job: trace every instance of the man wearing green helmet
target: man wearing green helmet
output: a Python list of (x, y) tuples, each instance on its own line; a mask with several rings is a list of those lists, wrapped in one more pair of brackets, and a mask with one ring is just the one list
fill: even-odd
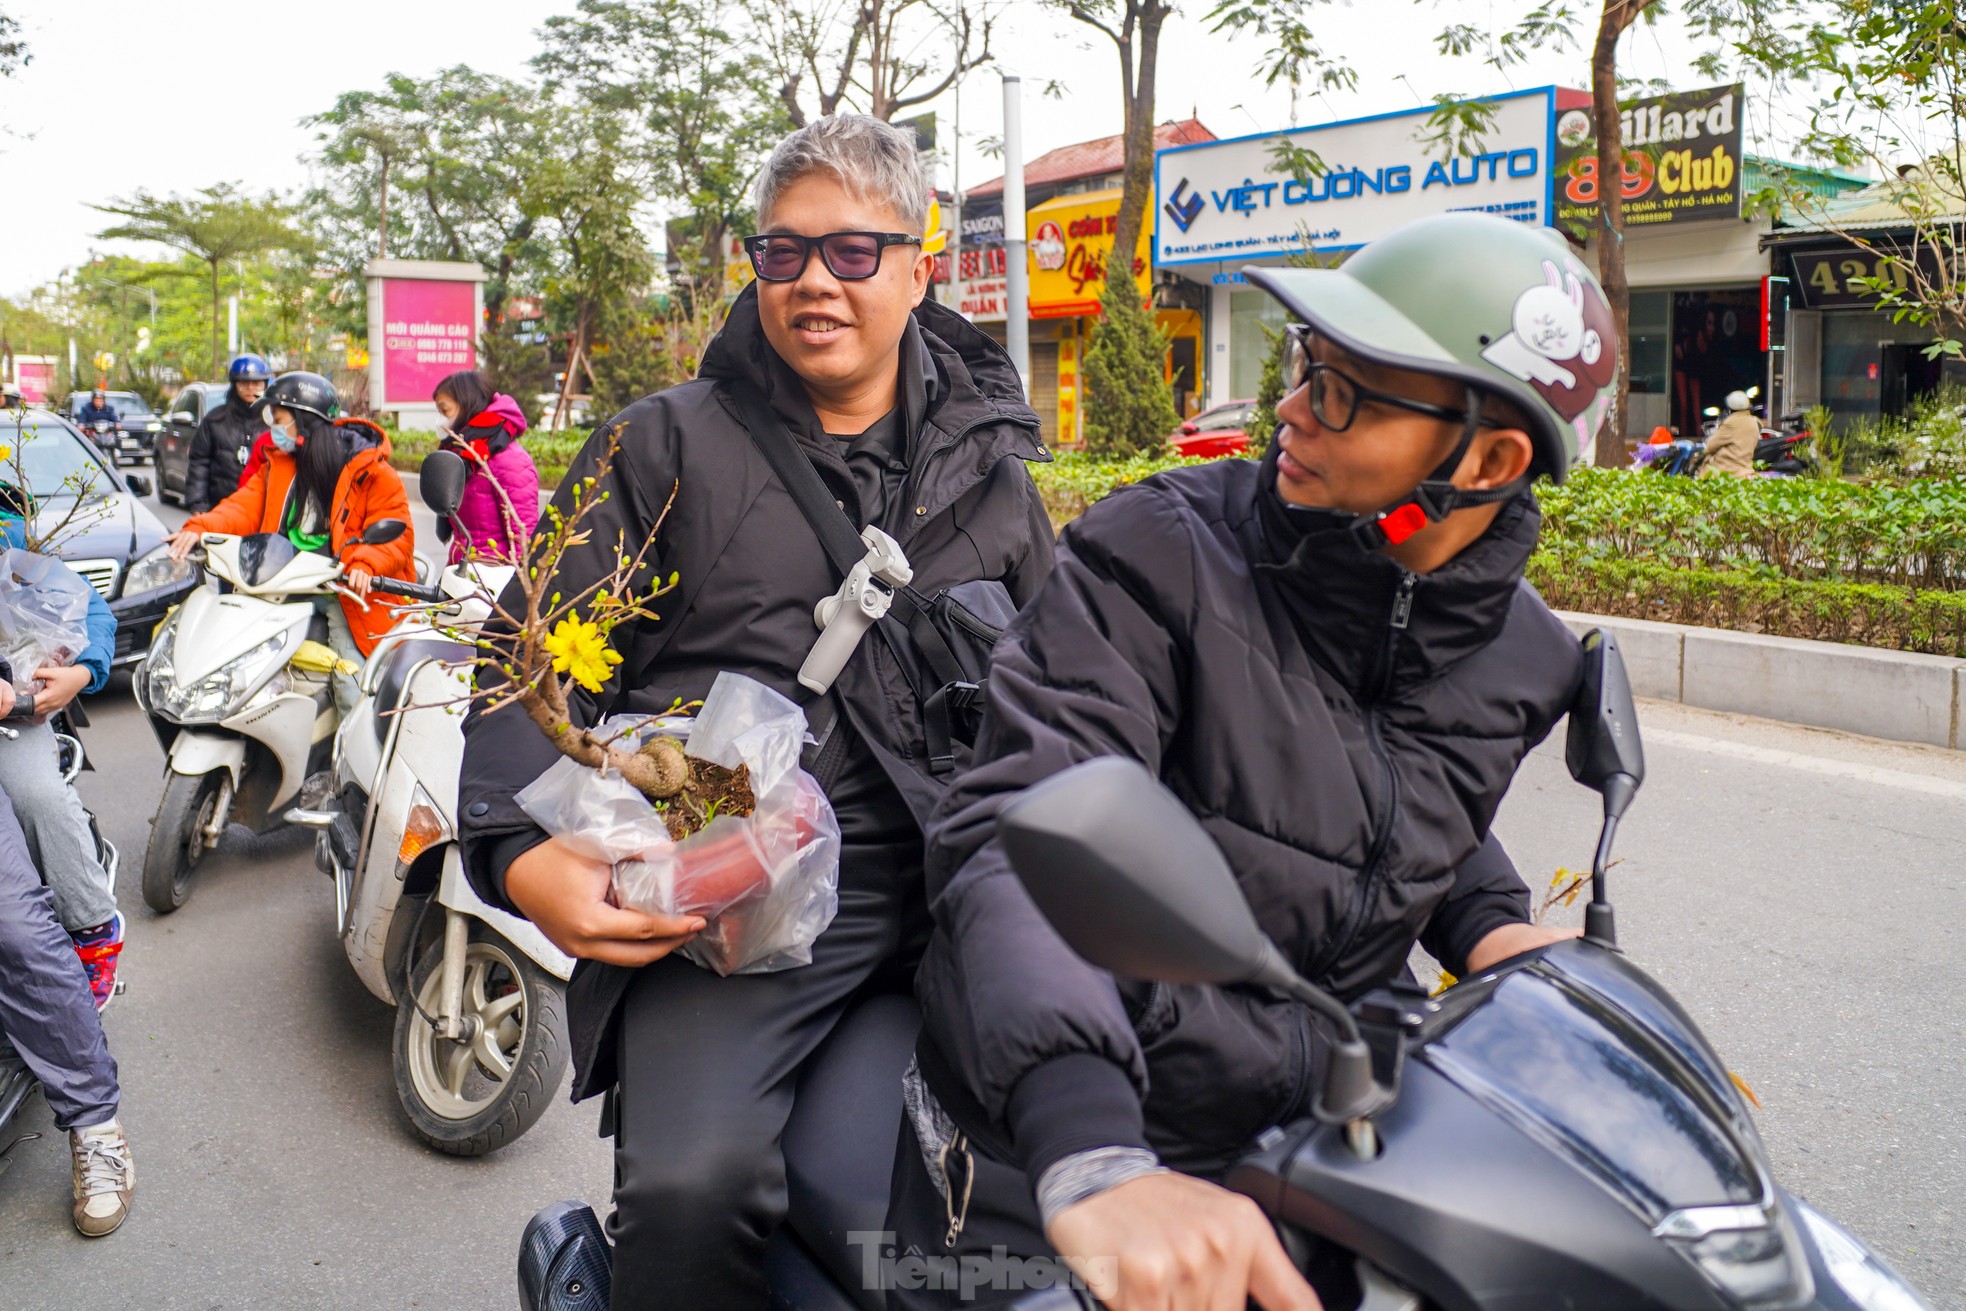
[[(1522, 579), (1540, 521), (1529, 480), (1563, 477), (1610, 407), (1619, 350), (1598, 282), (1555, 233), (1480, 214), (1450, 214), (1408, 225), (1333, 270), (1247, 269), (1294, 318), (1278, 434), (1267, 457), (1174, 470), (1108, 496), (1062, 533), (1055, 573), (997, 646), (974, 763), (936, 810), (926, 864), (936, 931), (917, 981), (926, 1024), (907, 1078), (910, 1127), (897, 1161), (890, 1219), (897, 1250), (981, 1260), (1062, 1255), (1112, 1310), (1242, 1307), (1246, 1295), (1272, 1311), (1320, 1305), (1256, 1206), (1215, 1183), (1266, 1128), (1307, 1115), (1332, 1035), (1308, 1008), (1255, 989), (1141, 983), (1100, 972), (1073, 954), (1036, 912), (995, 839), (996, 815), (1027, 786), (1092, 756), (1125, 755), (1143, 762), (1188, 803), (1226, 855), (1259, 922), (1303, 975), (1348, 1000), (1403, 973), (1416, 940), (1459, 975), (1573, 934), (1530, 924), (1527, 890), (1488, 829), (1521, 759), (1565, 712), (1580, 674), (1579, 646)], [(897, 1287), (891, 1306), (958, 1306), (958, 1291)]]

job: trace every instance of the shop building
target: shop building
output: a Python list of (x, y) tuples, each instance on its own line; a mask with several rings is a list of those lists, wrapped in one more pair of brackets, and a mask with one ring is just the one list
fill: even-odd
[[(1587, 91), (1548, 87), (1489, 99), (1493, 120), (1473, 153), (1458, 156), (1426, 134), (1427, 108), (1159, 152), (1155, 174), (1164, 199), (1156, 213), (1156, 267), (1207, 288), (1205, 389), (1211, 405), (1253, 397), (1282, 312), (1271, 298), (1247, 285), (1240, 271), (1245, 264), (1334, 263), (1386, 232), (1430, 214), (1471, 209), (1587, 235), (1597, 220), (1596, 149)], [(1768, 185), (1762, 162), (1742, 151), (1743, 88), (1732, 86), (1645, 98), (1624, 103), (1627, 153), (1623, 186), (1627, 280), (1631, 290), (1631, 392), (1626, 414), (1627, 436), (1641, 436), (1664, 424), (1697, 432), (1702, 411), (1739, 387), (1771, 388), (1782, 333), (1764, 309), (1771, 265), (1761, 243), (1771, 228), (1767, 218), (1743, 218), (1742, 198)], [(1831, 197), (1864, 184), (1850, 175), (1788, 167), (1784, 179)], [(1289, 154), (1313, 155), (1323, 171), (1302, 177)]]
[[(1030, 244), (1029, 395), (1050, 442), (1066, 445), (1081, 439), (1083, 418), (1081, 370), (1084, 342), (1099, 313), (1098, 298), (1105, 265), (1111, 257), (1124, 160), (1124, 140), (1117, 135), (1058, 148), (1025, 164), (1025, 235)], [(950, 304), (999, 340), (1003, 340), (1006, 305), (1003, 182), (999, 177), (964, 192)], [(1200, 408), (1200, 359), (1203, 333), (1202, 296), (1182, 285), (1154, 286), (1148, 224), (1134, 261), (1144, 300), (1151, 296), (1159, 323), (1174, 338), (1168, 365), (1183, 416)], [(1157, 148), (1212, 141), (1215, 135), (1195, 118), (1161, 124), (1156, 130)]]
[[(1950, 170), (1915, 168), (1823, 206), (1822, 211), (1777, 227), (1761, 239), (1772, 261), (1771, 320), (1780, 336), (1775, 398), (1785, 409), (1804, 410), (1822, 404), (1841, 422), (1868, 423), (1899, 415), (1942, 385), (1966, 386), (1966, 362), (1930, 357), (1925, 350), (1937, 337), (1932, 328), (1894, 320), (1867, 279), (1894, 278), (1902, 288), (1910, 281), (1902, 264), (1886, 256), (1923, 250), (1922, 259), (1937, 280), (1935, 232), (1958, 233), (1966, 224), (1966, 198), (1951, 194)], [(1915, 226), (1908, 218), (1905, 200), (1913, 195), (1922, 218)]]
[[(1203, 390), (1210, 406), (1255, 397), (1263, 361), (1286, 316), (1270, 296), (1248, 285), (1241, 271), (1247, 264), (1330, 263), (1417, 218), (1454, 210), (1478, 210), (1541, 226), (1550, 222), (1555, 90), (1547, 88), (1492, 98), (1493, 123), (1477, 153), (1459, 156), (1423, 139), (1428, 108), (1162, 150), (1156, 156), (1155, 268), (1197, 289), (1205, 303)], [(1314, 156), (1320, 170), (1299, 170), (1279, 144), (1301, 159)]]

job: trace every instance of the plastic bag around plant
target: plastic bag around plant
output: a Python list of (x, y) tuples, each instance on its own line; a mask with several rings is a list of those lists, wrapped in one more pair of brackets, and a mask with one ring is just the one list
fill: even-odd
[(10, 547), (0, 557), (0, 654), (10, 663), (15, 689), (24, 692), (34, 691), (33, 670), (46, 665), (70, 665), (87, 646), (87, 617), (91, 584), (56, 558)]
[(684, 740), (692, 757), (729, 768), (746, 765), (756, 805), (750, 816), (720, 815), (679, 843), (671, 839), (662, 812), (617, 773), (603, 773), (563, 757), (518, 795), (517, 802), (543, 829), (578, 853), (612, 865), (614, 900), (623, 907), (669, 916), (700, 915), (709, 926), (680, 952), (698, 965), (722, 975), (771, 972), (810, 963), (812, 944), (837, 913), (840, 837), (838, 821), (820, 787), (798, 764), (808, 725), (800, 707), (752, 679), (727, 672), (719, 675), (697, 716), (612, 716), (597, 731), (622, 733), (619, 749), (634, 750), (657, 734)]

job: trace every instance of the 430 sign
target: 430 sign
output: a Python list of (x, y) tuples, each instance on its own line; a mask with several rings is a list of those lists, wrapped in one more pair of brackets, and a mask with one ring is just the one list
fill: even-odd
[[(1792, 257), (1795, 269), (1795, 286), (1805, 307), (1822, 308), (1872, 306), (1878, 304), (1886, 287), (1902, 292), (1911, 290), (1913, 270), (1903, 257), (1851, 245), (1838, 250), (1795, 253)], [(1937, 256), (1929, 251), (1920, 251), (1916, 263), (1929, 280), (1937, 281), (1939, 272)]]

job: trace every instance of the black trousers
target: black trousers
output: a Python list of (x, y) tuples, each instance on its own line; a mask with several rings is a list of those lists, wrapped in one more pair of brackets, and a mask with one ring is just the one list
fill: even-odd
[(722, 978), (674, 956), (640, 971), (627, 993), (620, 1028), (614, 1202), (608, 1228), (615, 1245), (612, 1306), (617, 1311), (675, 1308), (693, 1311), (748, 1311), (768, 1305), (762, 1253), (787, 1209), (786, 1168), (780, 1144), (796, 1098), (799, 1075), (853, 1002), (880, 990), (908, 991), (928, 934), (918, 840), (888, 845), (848, 845), (843, 852), (839, 912), (814, 946), (811, 964), (778, 973)]
[[(1073, 1278), (1043, 1234), (1041, 1217), (1024, 1170), (988, 1155), (981, 1147), (965, 1142), (962, 1164), (972, 1179), (965, 1198), (960, 1183), (953, 1203), (933, 1181), (912, 1125), (904, 1121), (896, 1154), (887, 1223), (894, 1239), (883, 1281), (890, 1311), (932, 1311), (999, 1306), (1037, 1288), (1050, 1288)], [(951, 1243), (953, 1215), (961, 1222)], [(961, 1180), (962, 1167), (952, 1172)]]

